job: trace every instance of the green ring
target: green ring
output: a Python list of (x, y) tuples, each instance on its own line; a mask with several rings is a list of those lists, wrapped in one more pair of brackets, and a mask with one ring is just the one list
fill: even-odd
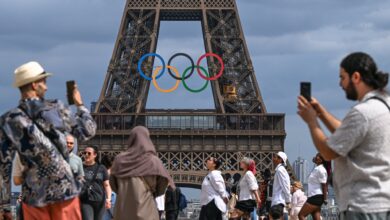
[[(186, 69), (185, 70), (183, 74), (182, 79), (183, 85), (187, 91), (194, 93), (198, 93), (201, 92), (207, 88), (209, 82), (207, 79), (205, 84), (202, 88), (198, 89), (193, 89), (189, 88), (187, 84), (185, 83), (185, 79), (187, 72), (193, 68), (193, 66), (192, 66), (191, 66)], [(201, 66), (194, 66), (196, 68), (200, 68), (207, 77), (209, 77), (209, 75), (207, 71)]]

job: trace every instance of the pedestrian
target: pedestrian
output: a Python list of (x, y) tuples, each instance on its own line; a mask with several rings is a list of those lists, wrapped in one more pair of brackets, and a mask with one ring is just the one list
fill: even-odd
[(169, 185), (165, 194), (165, 216), (166, 220), (176, 220), (178, 219), (179, 211), (179, 207), (181, 191), (179, 187), (177, 187), (174, 189), (170, 186)]
[(245, 219), (250, 219), (250, 214), (257, 208), (261, 201), (258, 191), (259, 187), (255, 176), (256, 172), (255, 163), (252, 159), (245, 157), (240, 161), (240, 168), (244, 170), (244, 174), (239, 182), (237, 191), (238, 193), (238, 200), (236, 204), (235, 209), (230, 217), (234, 219), (240, 218)]
[[(388, 80), (388, 74), (379, 71), (375, 62), (370, 55), (360, 52), (355, 52), (344, 58), (340, 65), (340, 85), (345, 92), (348, 100), (358, 101), (347, 114), (345, 118), (341, 121), (337, 119), (314, 98), (310, 102), (300, 95), (298, 99), (298, 113), (307, 124), (310, 130), (314, 144), (325, 160), (334, 160), (333, 185), (336, 197), (341, 214), (341, 219), (390, 219), (390, 177), (389, 172), (390, 150), (390, 100), (389, 95), (385, 90)], [(323, 122), (331, 133), (328, 138), (321, 128), (317, 119), (318, 118)]]
[(291, 188), (292, 196), (291, 207), (290, 216), (290, 220), (298, 220), (298, 215), (300, 211), (305, 203), (307, 199), (303, 191), (303, 187), (301, 182), (300, 181), (296, 181), (292, 184)]
[[(159, 214), (159, 219), (162, 220), (163, 215), (165, 210), (165, 194), (162, 195), (155, 198), (156, 203), (158, 212)], [(166, 216), (165, 219), (167, 219)]]
[(291, 201), (290, 178), (288, 173), (285, 167), (287, 164), (287, 155), (283, 152), (279, 152), (273, 155), (273, 163), (275, 167), (275, 172), (273, 184), (272, 197), (272, 201), (270, 211), (270, 218), (275, 220), (278, 219), (288, 219), (287, 209)]
[[(79, 198), (78, 197), (82, 184), (75, 179), (68, 161), (69, 157), (66, 144), (66, 135), (71, 134), (82, 141), (87, 140), (95, 135), (96, 125), (87, 108), (83, 106), (81, 95), (76, 86), (72, 95), (77, 109), (76, 116), (72, 115), (70, 109), (58, 100), (48, 100), (44, 99), (47, 89), (46, 78), (52, 74), (46, 72), (38, 62), (28, 62), (15, 70), (15, 87), (19, 88), (21, 95), (19, 106), (2, 115), (0, 119), (0, 171), (0, 179), (6, 180), (0, 186), (10, 192), (11, 169), (13, 157), (16, 151), (23, 168), (22, 190), (23, 200), (22, 206), (24, 219), (53, 219), (57, 220), (68, 219), (76, 220), (81, 219)], [(1, 199), (0, 204), (9, 204), (11, 195), (8, 193)]]
[(75, 140), (73, 136), (69, 134), (66, 138), (66, 141), (69, 154), (69, 163), (74, 174), (76, 178), (84, 179), (84, 173), (83, 164), (81, 158), (77, 155), (73, 151), (75, 143)]
[(105, 210), (111, 208), (111, 188), (109, 182), (109, 177), (108, 172), (105, 166), (100, 164), (97, 162), (98, 150), (97, 146), (87, 146), (83, 152), (84, 161), (83, 166), (85, 174), (85, 182), (84, 186), (83, 191), (80, 196), (81, 200), (81, 207), (83, 220), (102, 220)]
[[(116, 193), (113, 191), (111, 191), (111, 206), (109, 209), (105, 209), (104, 215), (103, 216), (103, 220), (110, 220), (114, 218), (114, 216), (113, 216), (116, 200)], [(112, 164), (115, 158), (115, 156), (109, 154), (105, 154), (102, 158), (101, 160), (101, 164), (105, 166), (107, 170), (108, 176), (112, 175), (111, 174), (111, 172)]]
[(117, 194), (117, 199), (114, 212), (115, 220), (158, 220), (159, 216), (155, 201), (155, 198), (164, 194), (168, 184), (175, 187), (172, 179), (157, 155), (155, 148), (151, 140), (148, 129), (142, 126), (137, 126), (131, 130), (128, 144), (129, 148), (117, 156), (114, 161), (111, 171), (110, 182), (114, 190)]
[(328, 176), (327, 171), (325, 168), (327, 163), (322, 157), (319, 153), (313, 158), (313, 162), (316, 166), (311, 173), (308, 179), (308, 198), (306, 202), (300, 211), (298, 216), (300, 220), (304, 220), (310, 213), (314, 220), (321, 220), (321, 207), (327, 200), (327, 194), (328, 190), (327, 186), (327, 182)]
[(209, 172), (207, 176), (203, 180), (201, 188), (201, 195), (200, 202), (202, 207), (201, 208), (199, 220), (222, 220), (222, 216), (227, 210), (226, 204), (228, 203), (228, 195), (226, 191), (226, 187), (222, 176), (220, 171), (218, 170), (222, 164), (222, 162), (216, 158), (210, 157), (206, 162), (206, 166)]
[(271, 208), (272, 196), (272, 187), (273, 189), (271, 182), (271, 172), (269, 168), (266, 168), (265, 170), (261, 172), (261, 174), (263, 181), (260, 186), (261, 195), (260, 200), (261, 198), (261, 207), (259, 211), (260, 218), (267, 218), (269, 214), (270, 206)]

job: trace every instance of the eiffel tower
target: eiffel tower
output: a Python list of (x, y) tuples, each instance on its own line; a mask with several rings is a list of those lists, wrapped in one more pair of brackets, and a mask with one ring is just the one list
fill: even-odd
[[(245, 155), (256, 160), (258, 171), (268, 168), (273, 171), (272, 157), (275, 152), (284, 150), (284, 142), (286, 135), (284, 127), (284, 114), (268, 114), (262, 98), (244, 36), (235, 0), (127, 0), (114, 50), (99, 99), (93, 109), (93, 115), (98, 125), (97, 134), (93, 139), (80, 145), (81, 150), (89, 145), (97, 145), (101, 150), (101, 154), (117, 154), (127, 149), (127, 141), (131, 129), (139, 124), (149, 128), (151, 136), (160, 157), (178, 185), (195, 188), (199, 188), (206, 173), (204, 166), (206, 159), (212, 156), (223, 159), (222, 171), (232, 177), (239, 175), (239, 162)], [(205, 48), (206, 53), (214, 53), (222, 57), (225, 66), (222, 77), (211, 82), (212, 90), (215, 106), (215, 110), (180, 110), (146, 109), (150, 81), (141, 77), (137, 68), (138, 62), (144, 54), (155, 53), (158, 40), (160, 21), (201, 21)], [(149, 56), (143, 63), (142, 71), (151, 78), (155, 58)], [(218, 72), (222, 65), (213, 57), (207, 57), (207, 64), (210, 74)]]

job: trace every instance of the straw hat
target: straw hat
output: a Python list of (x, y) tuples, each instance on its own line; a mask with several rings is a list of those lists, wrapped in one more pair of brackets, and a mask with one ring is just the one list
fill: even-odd
[(15, 76), (14, 87), (21, 87), (25, 85), (36, 81), (47, 77), (52, 75), (51, 73), (47, 73), (39, 63), (34, 61), (32, 61), (22, 65), (15, 70)]

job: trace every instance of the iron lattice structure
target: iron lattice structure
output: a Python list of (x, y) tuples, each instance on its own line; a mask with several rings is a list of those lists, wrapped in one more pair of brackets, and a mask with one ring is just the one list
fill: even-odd
[[(138, 124), (148, 127), (161, 159), (174, 177), (178, 184), (198, 187), (205, 174), (203, 163), (211, 155), (220, 157), (224, 162), (223, 171), (233, 174), (238, 172), (240, 159), (244, 156), (249, 156), (257, 160), (259, 170), (272, 169), (272, 152), (284, 151), (284, 140), (286, 135), (284, 127), (284, 115), (267, 113), (257, 82), (241, 25), (235, 0), (127, 0), (115, 46), (100, 97), (94, 108), (94, 117), (98, 124), (98, 130), (95, 138), (81, 145), (81, 149), (90, 144), (98, 145), (104, 154), (116, 154), (128, 148), (126, 144), (130, 130)], [(201, 21), (206, 52), (212, 52), (221, 56), (225, 65), (224, 75), (216, 81), (211, 81), (215, 110), (180, 110), (146, 109), (150, 81), (143, 79), (137, 71), (138, 61), (145, 53), (155, 53), (158, 40), (160, 21)], [(143, 64), (142, 68), (147, 77), (152, 75), (154, 59), (150, 56)], [(216, 58), (208, 57), (207, 63), (210, 73), (216, 72), (221, 68)]]

